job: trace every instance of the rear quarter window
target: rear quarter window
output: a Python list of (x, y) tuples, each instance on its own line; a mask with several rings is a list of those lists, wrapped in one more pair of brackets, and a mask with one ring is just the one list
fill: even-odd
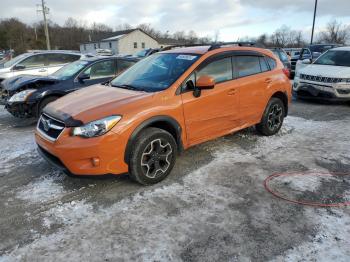
[(277, 67), (277, 63), (276, 62), (273, 58), (267, 57), (266, 59), (270, 68), (270, 70), (272, 70), (276, 68)]

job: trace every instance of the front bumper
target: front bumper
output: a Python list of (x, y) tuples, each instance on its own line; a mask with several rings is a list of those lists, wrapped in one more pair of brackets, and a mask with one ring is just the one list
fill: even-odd
[(45, 138), (36, 130), (35, 138), (40, 154), (50, 163), (61, 170), (67, 173), (77, 175), (87, 175), (122, 174), (128, 172), (128, 166), (124, 161), (124, 156), (126, 145), (119, 136), (111, 131), (102, 136), (88, 139), (70, 135), (71, 129), (69, 128), (64, 129), (64, 130), (56, 141), (50, 141)]
[(302, 80), (295, 76), (293, 87), (293, 93), (299, 97), (304, 98), (311, 98), (324, 100), (335, 101), (350, 101), (350, 85), (337, 84), (317, 82), (305, 80)]
[(5, 109), (14, 116), (16, 117), (25, 118), (29, 118), (35, 116), (36, 112), (36, 104), (32, 104), (25, 102), (10, 102), (6, 101), (5, 104)]

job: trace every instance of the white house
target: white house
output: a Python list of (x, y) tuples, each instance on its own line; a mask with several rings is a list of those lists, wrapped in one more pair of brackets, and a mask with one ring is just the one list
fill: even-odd
[(107, 49), (112, 50), (113, 54), (133, 55), (139, 51), (149, 48), (159, 48), (158, 41), (149, 35), (144, 32), (140, 29), (129, 29), (131, 30), (126, 30), (114, 32), (112, 37), (107, 38), (97, 42), (89, 42), (80, 44), (80, 51), (83, 53), (96, 53), (96, 49)]

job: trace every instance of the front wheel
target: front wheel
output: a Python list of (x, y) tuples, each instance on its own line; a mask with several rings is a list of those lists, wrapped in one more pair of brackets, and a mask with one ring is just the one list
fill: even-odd
[(278, 98), (275, 97), (271, 98), (264, 112), (262, 119), (260, 123), (256, 125), (256, 128), (258, 132), (266, 136), (270, 136), (276, 134), (280, 129), (283, 123), (283, 122), (285, 115), (285, 108), (283, 102)]
[(138, 137), (134, 143), (129, 163), (129, 173), (131, 178), (140, 184), (147, 185), (158, 183), (167, 177), (173, 168), (176, 160), (177, 152), (177, 146), (174, 137), (166, 131), (158, 128), (151, 127), (143, 131)]

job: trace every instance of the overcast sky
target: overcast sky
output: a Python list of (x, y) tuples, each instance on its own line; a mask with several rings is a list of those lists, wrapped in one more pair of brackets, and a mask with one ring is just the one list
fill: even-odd
[[(251, 36), (257, 36), (262, 33), (271, 33), (282, 25), (286, 25), (294, 29), (303, 30), (307, 37), (311, 29), (314, 0), (210, 0), (89, 0), (46, 0), (47, 5), (50, 9), (50, 20), (62, 25), (69, 16), (84, 21), (88, 24), (94, 22), (104, 23), (113, 28), (122, 23), (127, 23), (133, 26), (142, 23), (149, 23), (158, 30), (171, 32), (193, 29), (200, 36), (214, 36), (216, 31), (219, 30), (219, 40), (227, 41), (236, 40), (240, 37)], [(345, 24), (350, 24), (350, 0), (319, 0), (316, 27), (317, 31), (322, 30), (328, 21), (335, 18)], [(42, 18), (36, 11), (36, 6), (41, 0), (1, 0), (0, 18), (16, 17), (25, 22), (29, 23), (38, 22)]]

